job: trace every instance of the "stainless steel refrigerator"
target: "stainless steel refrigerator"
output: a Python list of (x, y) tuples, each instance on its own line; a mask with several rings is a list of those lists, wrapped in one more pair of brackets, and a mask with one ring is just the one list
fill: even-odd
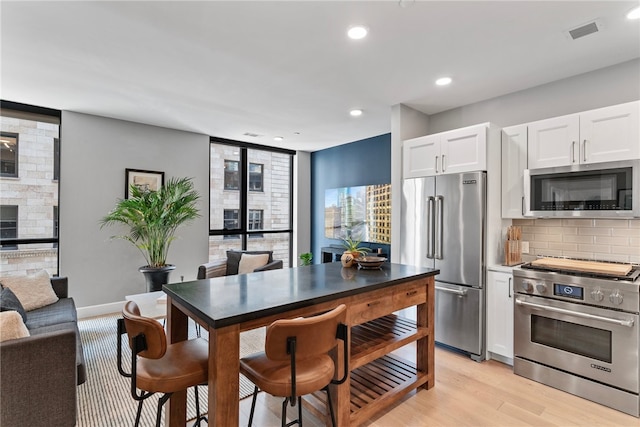
[(485, 305), (484, 286), (486, 211), (486, 172), (473, 172), (403, 180), (403, 190), (401, 235), (401, 263), (440, 269), (440, 273), (436, 278), (435, 317), (435, 341), (468, 353), (473, 359), (479, 361), (484, 359), (485, 335)]

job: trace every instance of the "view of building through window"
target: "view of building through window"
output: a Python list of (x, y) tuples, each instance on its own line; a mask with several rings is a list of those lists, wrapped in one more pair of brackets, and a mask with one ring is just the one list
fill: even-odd
[(60, 113), (51, 115), (4, 108), (3, 102), (1, 123), (0, 149), (1, 153), (0, 172), (0, 191), (2, 195), (0, 210), (0, 267), (5, 275), (29, 274), (44, 268), (51, 276), (58, 273), (58, 223), (59, 163), (60, 143), (59, 139)]
[(291, 206), (292, 154), (275, 151), (251, 148), (223, 143), (212, 142), (210, 154), (210, 223), (209, 256), (210, 261), (226, 258), (226, 250), (274, 250), (274, 259), (282, 259), (285, 266), (290, 266), (292, 225)]

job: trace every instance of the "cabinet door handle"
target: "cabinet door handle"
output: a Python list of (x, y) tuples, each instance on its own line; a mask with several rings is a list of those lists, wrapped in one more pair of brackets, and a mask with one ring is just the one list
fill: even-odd
[(512, 296), (511, 290), (512, 282), (512, 277), (510, 277), (508, 283), (508, 297), (511, 298)]
[(438, 160), (439, 156), (435, 156), (435, 171), (436, 173), (440, 172), (438, 170)]
[(523, 217), (525, 214), (525, 200), (524, 195), (521, 199), (521, 211)]
[(445, 157), (446, 157), (443, 153), (442, 158), (442, 172), (445, 172), (446, 168), (445, 163)]
[(583, 161), (586, 162), (587, 160), (587, 142), (586, 138), (583, 142)]
[(375, 302), (368, 303), (367, 306), (370, 307), (376, 306), (380, 304), (382, 302), (378, 301), (373, 301)]
[(407, 297), (412, 296), (417, 294), (418, 292), (417, 290), (413, 290), (413, 291), (406, 292), (406, 295)]
[(571, 150), (571, 162), (574, 163), (575, 163), (575, 145), (576, 141), (572, 141)]

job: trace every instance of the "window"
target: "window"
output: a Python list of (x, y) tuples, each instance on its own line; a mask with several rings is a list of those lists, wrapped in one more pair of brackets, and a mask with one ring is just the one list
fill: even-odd
[(5, 177), (18, 177), (18, 139), (19, 135), (15, 133), (5, 132), (1, 132), (0, 141), (0, 176)]
[(58, 274), (58, 235), (59, 178), (60, 170), (60, 127), (61, 111), (0, 100), (0, 193), (2, 197), (0, 245), (2, 249), (0, 255), (3, 274), (18, 275), (31, 273), (36, 270), (44, 269), (52, 276)]
[(272, 250), (274, 258), (283, 260), (284, 266), (292, 265), (292, 207), (293, 151), (255, 145), (242, 142), (211, 138), (210, 151), (210, 201), (209, 260), (225, 259), (227, 250)]
[(263, 191), (263, 164), (251, 163), (249, 165), (249, 191)]
[[(248, 230), (263, 230), (263, 210), (258, 210), (250, 209), (248, 217)], [(257, 234), (250, 234), (249, 237), (252, 238), (262, 238), (264, 234), (261, 233)]]
[[(0, 208), (0, 237), (3, 239), (17, 239), (18, 221), (18, 206), (12, 205), (2, 205)], [(1, 250), (16, 250), (17, 246), (12, 244), (8, 245), (3, 243)]]
[(224, 190), (239, 190), (240, 187), (239, 163), (238, 161), (228, 160), (224, 160)]

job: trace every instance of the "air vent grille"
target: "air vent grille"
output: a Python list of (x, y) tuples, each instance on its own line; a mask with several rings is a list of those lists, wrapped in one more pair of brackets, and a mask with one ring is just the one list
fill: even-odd
[(249, 132), (246, 132), (242, 135), (246, 136), (253, 137), (253, 138), (258, 137), (261, 135)]
[(570, 36), (573, 40), (598, 32), (599, 30), (597, 23), (594, 21), (576, 28), (568, 31)]

